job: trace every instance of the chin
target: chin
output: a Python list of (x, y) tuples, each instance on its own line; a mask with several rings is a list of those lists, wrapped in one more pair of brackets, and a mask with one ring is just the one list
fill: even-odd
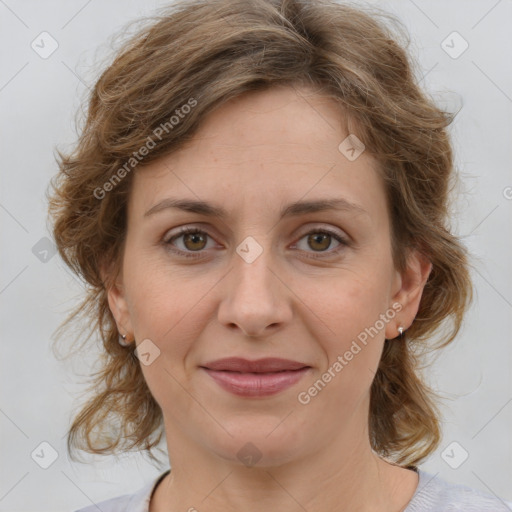
[(277, 466), (287, 463), (296, 458), (301, 456), (307, 446), (306, 440), (294, 429), (292, 424), (274, 417), (260, 418), (252, 418), (248, 416), (245, 421), (239, 421), (235, 424), (225, 425), (227, 430), (231, 433), (232, 437), (226, 433), (222, 438), (217, 440), (210, 438), (210, 448), (216, 455), (225, 460), (250, 467), (270, 467)]

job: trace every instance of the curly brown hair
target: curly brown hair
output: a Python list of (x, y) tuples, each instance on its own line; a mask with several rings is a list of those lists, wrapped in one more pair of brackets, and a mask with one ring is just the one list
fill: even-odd
[[(467, 251), (459, 239), (450, 232), (448, 200), (455, 174), (452, 149), (447, 129), (455, 115), (436, 106), (434, 100), (422, 90), (407, 48), (410, 42), (407, 32), (395, 17), (378, 9), (357, 7), (328, 0), (188, 0), (174, 3), (153, 17), (126, 42), (91, 90), (85, 124), (74, 149), (65, 155), (57, 149), (59, 172), (53, 179), (49, 207), (54, 237), (63, 261), (86, 282), (86, 295), (57, 331), (84, 319), (89, 327), (83, 331), (84, 343), (89, 346), (95, 334), (101, 338), (100, 366), (90, 385), (91, 396), (73, 421), (68, 433), (68, 450), (72, 458), (75, 447), (94, 454), (113, 454), (133, 448), (150, 452), (159, 443), (164, 431), (162, 411), (148, 389), (133, 347), (120, 346), (116, 324), (108, 304), (106, 292), (120, 270), (126, 226), (126, 205), (134, 170), (180, 148), (193, 136), (204, 117), (228, 100), (246, 92), (261, 90), (277, 85), (311, 85), (336, 101), (348, 115), (348, 125), (379, 163), (385, 184), (391, 222), (393, 260), (397, 270), (404, 271), (408, 250), (417, 249), (433, 264), (417, 315), (402, 341), (387, 340), (371, 389), (369, 420), (371, 446), (377, 453), (402, 465), (415, 465), (435, 450), (440, 442), (438, 397), (420, 375), (422, 356), (453, 341), (473, 296)], [(159, 141), (140, 160), (137, 155), (157, 133)], [(176, 124), (168, 121), (186, 105), (192, 105)]]

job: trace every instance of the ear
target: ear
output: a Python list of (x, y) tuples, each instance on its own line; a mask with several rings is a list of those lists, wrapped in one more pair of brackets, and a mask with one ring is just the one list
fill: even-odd
[(122, 272), (119, 272), (117, 276), (113, 277), (111, 273), (113, 268), (112, 265), (108, 265), (102, 264), (100, 270), (101, 276), (106, 290), (109, 307), (115, 320), (119, 334), (127, 336), (126, 342), (133, 341), (133, 331), (128, 304), (126, 297), (122, 279)]
[(396, 271), (395, 278), (393, 284), (393, 291), (391, 304), (397, 302), (401, 304), (402, 308), (395, 316), (394, 322), (389, 322), (386, 327), (385, 334), (386, 339), (392, 339), (399, 336), (398, 327), (402, 326), (405, 332), (413, 322), (419, 308), (422, 295), (424, 288), (432, 269), (432, 264), (424, 254), (415, 249), (410, 252), (407, 259), (406, 270), (402, 273)]

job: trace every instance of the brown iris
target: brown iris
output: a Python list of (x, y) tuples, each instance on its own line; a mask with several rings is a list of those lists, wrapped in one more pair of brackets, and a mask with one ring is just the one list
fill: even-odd
[[(323, 233), (316, 233), (314, 234), (310, 234), (308, 237), (308, 244), (311, 242), (317, 244), (324, 245), (321, 247), (318, 249), (325, 250), (329, 248), (331, 235)], [(310, 247), (315, 248), (313, 245)]]
[[(206, 235), (203, 233), (186, 233), (182, 235), (183, 237), (183, 242), (185, 246), (188, 250), (194, 251), (203, 249), (206, 244)], [(192, 245), (188, 245), (187, 241), (192, 243)], [(201, 246), (194, 245), (198, 244)]]

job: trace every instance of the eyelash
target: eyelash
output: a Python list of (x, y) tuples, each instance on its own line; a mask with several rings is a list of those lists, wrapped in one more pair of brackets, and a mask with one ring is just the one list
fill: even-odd
[[(173, 248), (172, 242), (184, 235), (189, 234), (205, 234), (211, 238), (207, 232), (201, 229), (193, 227), (181, 227), (177, 233), (167, 240), (164, 240), (164, 245), (176, 254), (189, 258), (198, 258), (202, 257), (202, 251), (198, 251), (197, 253), (189, 252)], [(335, 250), (329, 251), (323, 251), (318, 254), (327, 254), (330, 256), (338, 254), (342, 250), (350, 245), (349, 242), (338, 234), (325, 228), (317, 228), (319, 229), (314, 229), (304, 234), (299, 240), (301, 240), (305, 237), (312, 234), (325, 234), (331, 236), (341, 244)], [(316, 259), (320, 259), (325, 257), (320, 255), (321, 256), (306, 256), (309, 258)]]

